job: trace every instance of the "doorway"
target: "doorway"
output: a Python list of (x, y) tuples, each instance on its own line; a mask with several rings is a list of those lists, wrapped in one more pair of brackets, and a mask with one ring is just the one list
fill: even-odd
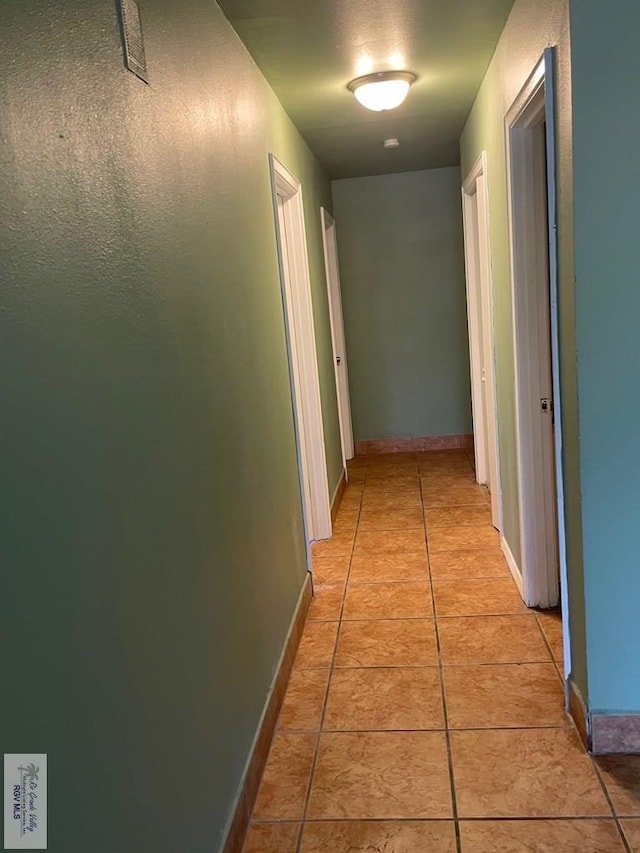
[(354, 445), (348, 379), (345, 338), (338, 259), (335, 221), (325, 208), (321, 208), (325, 270), (326, 275), (336, 387), (343, 465), (346, 479), (348, 478), (346, 462), (354, 457)]
[(569, 668), (569, 641), (567, 625), (567, 594), (561, 454), (562, 441), (558, 349), (555, 184), (555, 139), (553, 81), (553, 51), (548, 49), (506, 115), (506, 141), (511, 260), (511, 292), (513, 331), (521, 562), (519, 568), (523, 599), (529, 607), (554, 608), (562, 601), (565, 668)]
[(496, 395), (492, 292), (486, 167), (486, 152), (483, 151), (464, 182), (462, 190), (469, 342), (470, 356), (475, 465), (476, 479), (479, 484), (487, 486), (490, 492), (492, 525), (502, 531), (502, 513)]
[(273, 199), (276, 217), (276, 231), (294, 414), (299, 472), (307, 543), (331, 537), (331, 517), (318, 370), (301, 184), (274, 155), (269, 156)]

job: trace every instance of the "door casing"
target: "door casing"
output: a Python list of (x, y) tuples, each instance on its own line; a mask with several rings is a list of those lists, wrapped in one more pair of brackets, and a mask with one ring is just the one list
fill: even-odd
[(332, 529), (318, 368), (301, 183), (272, 153), (269, 157), (287, 343), (293, 403), (299, 472), (307, 542), (331, 537)]

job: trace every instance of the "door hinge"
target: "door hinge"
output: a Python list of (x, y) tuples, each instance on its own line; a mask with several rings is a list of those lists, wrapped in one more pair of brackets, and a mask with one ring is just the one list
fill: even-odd
[(553, 413), (553, 401), (549, 398), (541, 398), (540, 402), (541, 404), (541, 410), (544, 412), (548, 412)]

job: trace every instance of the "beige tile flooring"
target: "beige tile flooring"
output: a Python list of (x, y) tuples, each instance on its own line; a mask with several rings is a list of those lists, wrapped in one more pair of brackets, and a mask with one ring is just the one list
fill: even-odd
[(592, 760), (584, 751), (563, 707), (561, 621), (558, 613), (534, 613), (523, 605), (500, 551), (498, 536), (491, 526), (487, 491), (475, 484), (469, 453), (463, 450), (361, 457), (350, 464), (350, 480), (331, 539), (312, 547), (316, 597), (312, 603), (245, 843), (244, 853), (430, 853), (602, 853), (640, 850), (640, 756)]

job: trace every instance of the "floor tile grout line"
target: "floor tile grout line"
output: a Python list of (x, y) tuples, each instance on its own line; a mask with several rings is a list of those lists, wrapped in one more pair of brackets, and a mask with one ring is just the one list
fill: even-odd
[[(523, 666), (553, 666), (553, 662), (548, 659), (524, 661), (520, 660), (502, 661), (487, 661), (481, 662), (477, 661), (461, 662), (443, 662), (442, 666), (443, 670), (481, 667), (482, 668)], [(349, 670), (358, 669), (393, 669), (397, 668), (410, 669), (436, 669), (439, 664), (406, 664), (384, 664), (371, 666), (360, 664), (353, 664), (333, 667), (339, 669)], [(295, 668), (299, 671), (327, 671), (330, 666), (307, 666)], [(368, 620), (372, 621), (388, 621), (386, 620)], [(413, 621), (411, 620), (394, 620), (398, 621)], [(435, 621), (431, 617), (429, 621)]]
[[(340, 621), (353, 622), (392, 621), (412, 621), (435, 618), (433, 614), (428, 615), (410, 616), (406, 615), (396, 616), (385, 616), (355, 617), (339, 619), (312, 619), (308, 621), (316, 623), (336, 622)], [(507, 617), (527, 615), (527, 614), (509, 612), (497, 613), (490, 612), (485, 614), (469, 614), (451, 615), (447, 614), (438, 616), (441, 619), (469, 619), (492, 618)], [(556, 664), (556, 660), (552, 657), (549, 662)], [(360, 584), (350, 589), (358, 588)], [(372, 584), (378, 586), (382, 584)]]
[(538, 627), (542, 634), (545, 643), (551, 656), (553, 662), (563, 684), (564, 686), (565, 679), (564, 672), (562, 671), (549, 641), (546, 633), (538, 617), (538, 611), (533, 611)]
[[(351, 581), (351, 585), (356, 586), (370, 584), (383, 584), (415, 582), (419, 582), (420, 578), (417, 576), (411, 578), (380, 580)], [(472, 581), (503, 580), (508, 578), (503, 574), (496, 574), (473, 578)], [(458, 583), (461, 579), (454, 576), (435, 577), (434, 580), (438, 583), (442, 582), (453, 583)], [(375, 555), (375, 551), (362, 553), (361, 556), (370, 556)], [(409, 554), (400, 552), (396, 556), (406, 556)], [(334, 583), (338, 583), (338, 581), (326, 581), (327, 584)], [(446, 553), (456, 553), (455, 549)]]
[(591, 762), (600, 785), (614, 818), (623, 845), (625, 849), (625, 853), (633, 853), (633, 852), (624, 832), (621, 822), (614, 804), (607, 787), (602, 776), (600, 769), (594, 756), (590, 755)]
[(329, 670), (329, 674), (318, 727), (316, 743), (312, 759), (302, 813), (299, 831), (294, 853), (300, 853), (307, 814), (319, 751), (320, 743), (328, 701), (332, 678), (341, 630), (342, 617), (355, 548), (355, 544), (361, 515), (364, 490), (366, 485), (367, 473), (365, 469), (356, 522), (355, 531), (349, 558), (349, 563), (346, 576), (338, 621), (338, 627)]
[(297, 826), (296, 839), (294, 849), (297, 852), (301, 843), (303, 828), (303, 823), (304, 822), (300, 821)]
[[(442, 665), (443, 670), (448, 669), (478, 667), (487, 668), (491, 667), (512, 666), (545, 665), (549, 665), (553, 666), (553, 662), (547, 659), (521, 661), (519, 660), (481, 662), (481, 661), (456, 662), (444, 663)], [(386, 664), (379, 667), (375, 666), (370, 667), (359, 664), (351, 665), (338, 665), (331, 667), (328, 666), (302, 667), (295, 668), (299, 671), (325, 671), (331, 668), (343, 671), (347, 670), (362, 669), (392, 669), (397, 668), (412, 669), (437, 668), (439, 664), (408, 664), (394, 665)], [(417, 621), (415, 620), (389, 620), (392, 621)], [(388, 620), (368, 620), (371, 621), (390, 621)]]
[(523, 612), (522, 611), (515, 613), (491, 614), (482, 614), (456, 615), (450, 614), (440, 615), (439, 618), (444, 620), (455, 619), (470, 619), (493, 618), (497, 616), (519, 617), (528, 619), (529, 621), (533, 618), (535, 618), (533, 613), (527, 612)]
[[(462, 817), (457, 818), (459, 823), (544, 822), (565, 822), (602, 821), (614, 824), (618, 822), (614, 815), (585, 815), (581, 814), (573, 815), (542, 814), (542, 815), (476, 816)], [(453, 818), (429, 817), (386, 817), (379, 817), (343, 818), (345, 817), (310, 818), (304, 823), (348, 823), (352, 822), (373, 823), (383, 823), (389, 821), (401, 823), (453, 823)], [(302, 824), (299, 818), (262, 818), (251, 821), (254, 825), (289, 824)], [(635, 815), (625, 819), (640, 820), (639, 816)]]
[[(458, 813), (451, 743), (451, 737), (448, 722), (448, 715), (444, 679), (444, 674), (442, 662), (434, 588), (430, 560), (430, 553), (425, 510), (425, 544), (427, 552), (427, 560), (428, 574), (434, 610), (434, 626), (438, 668), (443, 714), (445, 742), (447, 755), (448, 770), (456, 848), (457, 853), (462, 853), (460, 830), (458, 819)], [(422, 499), (422, 479), (420, 485)], [(423, 499), (423, 511), (425, 509)]]
[(545, 631), (538, 617), (538, 611), (533, 610), (533, 614), (537, 625), (542, 635), (544, 643), (549, 653), (551, 659), (557, 671), (564, 686), (565, 679), (563, 671), (561, 670)]
[[(449, 731), (454, 732), (523, 731), (559, 731), (563, 732), (572, 727), (571, 722), (561, 725), (548, 724), (530, 725), (520, 725), (458, 726), (449, 727)], [(355, 728), (322, 728), (323, 733), (379, 733), (383, 734), (392, 733), (444, 732), (447, 728), (443, 725), (430, 727), (414, 728), (365, 728), (361, 727)], [(318, 729), (287, 729), (283, 731), (287, 734), (316, 734)]]

